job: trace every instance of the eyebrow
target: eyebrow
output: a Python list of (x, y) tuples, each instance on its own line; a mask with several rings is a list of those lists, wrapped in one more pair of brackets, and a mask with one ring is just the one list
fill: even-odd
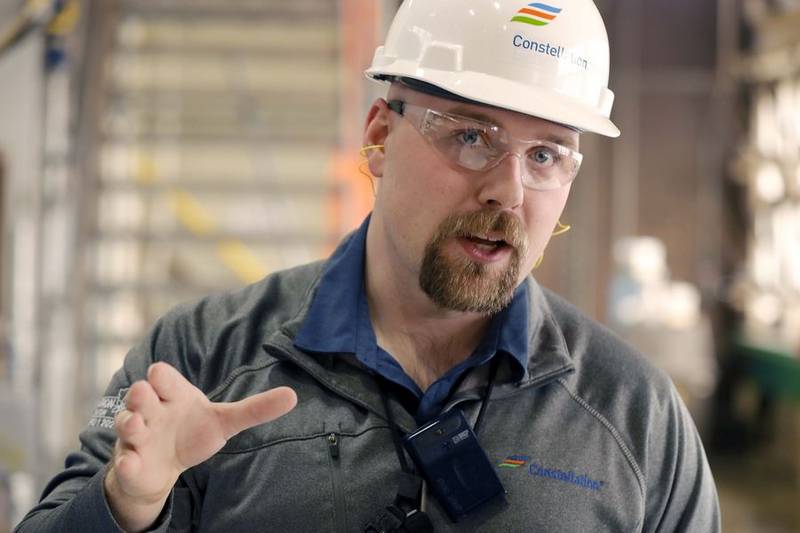
[[(503, 125), (497, 121), (497, 119), (468, 107), (461, 104), (447, 110), (447, 113), (459, 115), (469, 118), (475, 119), (505, 129)], [(571, 138), (551, 132), (540, 138), (566, 147), (576, 151), (578, 150), (578, 143)]]

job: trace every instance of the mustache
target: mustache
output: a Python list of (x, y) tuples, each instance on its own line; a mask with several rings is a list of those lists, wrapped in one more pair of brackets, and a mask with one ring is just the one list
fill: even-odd
[(527, 246), (527, 236), (520, 220), (508, 212), (485, 208), (471, 213), (450, 215), (440, 226), (436, 240), (443, 240), (450, 237), (470, 237), (480, 234), (486, 235), (491, 234), (499, 236), (505, 243), (520, 251), (524, 251)]

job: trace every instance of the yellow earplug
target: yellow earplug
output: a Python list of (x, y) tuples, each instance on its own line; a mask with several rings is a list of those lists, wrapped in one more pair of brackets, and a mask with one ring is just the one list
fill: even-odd
[(360, 149), (360, 153), (361, 155), (366, 157), (367, 154), (369, 150), (376, 149), (383, 150), (384, 146), (383, 144), (378, 144), (376, 145), (370, 145), (364, 146)]
[(553, 231), (552, 236), (558, 236), (566, 233), (571, 230), (571, 225), (562, 224), (561, 221), (558, 221), (556, 230)]
[[(368, 161), (364, 160), (358, 167), (358, 170), (361, 175), (365, 176), (369, 180), (372, 190), (373, 196), (377, 195), (376, 194), (374, 181), (374, 177), (367, 171)], [(361, 148), (359, 152), (362, 157), (366, 158), (369, 150), (378, 149), (382, 151), (385, 145), (381, 144), (378, 144), (376, 145), (368, 145)]]
[[(552, 236), (557, 236), (562, 235), (566, 233), (571, 230), (572, 226), (571, 225), (560, 223), (562, 222), (558, 220), (556, 229), (552, 232)], [(534, 265), (532, 269), (537, 269), (542, 263), (544, 258), (544, 254), (542, 254), (537, 260)]]

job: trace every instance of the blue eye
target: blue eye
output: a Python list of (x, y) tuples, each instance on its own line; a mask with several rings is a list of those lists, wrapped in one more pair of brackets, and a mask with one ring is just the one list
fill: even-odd
[(557, 155), (550, 149), (543, 146), (541, 146), (536, 148), (531, 152), (530, 156), (533, 161), (538, 165), (545, 166), (550, 166), (555, 163), (557, 159)]
[(467, 129), (469, 130), (464, 130), (458, 133), (458, 140), (465, 145), (472, 146), (479, 144), (482, 140), (482, 135), (478, 130), (472, 129)]

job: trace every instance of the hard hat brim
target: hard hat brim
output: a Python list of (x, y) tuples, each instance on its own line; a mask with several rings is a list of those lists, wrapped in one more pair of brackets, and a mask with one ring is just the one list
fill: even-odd
[[(460, 71), (454, 72), (420, 68), (410, 61), (395, 60), (379, 68), (373, 67), (366, 70), (365, 75), (372, 80), (386, 82), (386, 78), (401, 77), (411, 78), (437, 86), (446, 91), (471, 101), (514, 111), (568, 126), (582, 131), (594, 133), (613, 138), (620, 137), (620, 131), (609, 118), (569, 96), (485, 74), (471, 71)], [(493, 100), (492, 95), (503, 94), (502, 102)]]

